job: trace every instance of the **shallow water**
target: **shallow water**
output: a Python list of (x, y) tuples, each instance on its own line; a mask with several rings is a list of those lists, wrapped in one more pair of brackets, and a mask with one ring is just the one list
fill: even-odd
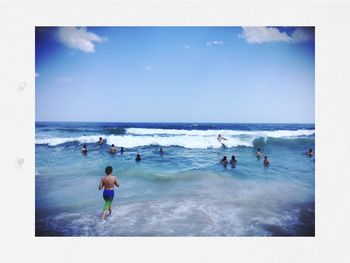
[[(36, 123), (36, 236), (228, 236), (265, 236), (278, 235), (297, 236), (314, 235), (314, 227), (315, 157), (309, 158), (304, 152), (309, 148), (314, 148), (314, 125), (234, 124), (193, 124), (87, 123)], [(98, 184), (107, 164), (114, 168), (113, 174), (117, 176), (121, 187), (116, 190), (113, 206), (113, 213), (104, 222), (100, 222), (99, 218), (103, 205), (102, 192), (98, 191)], [(232, 154), (236, 155), (237, 163), (235, 169), (229, 165), (224, 167), (218, 163), (225, 154), (229, 159)], [(255, 158), (255, 152), (258, 147), (269, 157), (271, 164), (268, 168), (264, 167), (261, 159)], [(125, 147), (124, 154), (111, 155), (107, 152), (111, 143)], [(220, 132), (227, 139), (225, 147), (215, 139)], [(86, 156), (79, 153), (83, 143), (86, 143), (89, 151)], [(101, 135), (108, 143), (100, 146), (96, 143)], [(137, 152), (143, 157), (139, 164), (134, 161)], [(159, 145), (163, 145), (164, 155), (159, 155)]]

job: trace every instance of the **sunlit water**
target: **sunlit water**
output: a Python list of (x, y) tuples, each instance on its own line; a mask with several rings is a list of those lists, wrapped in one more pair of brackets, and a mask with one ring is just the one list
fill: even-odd
[[(314, 148), (314, 125), (200, 124), (128, 124), (106, 123), (36, 123), (36, 236), (77, 236), (259, 236), (282, 235), (297, 236), (314, 235), (315, 158), (305, 154), (308, 148)], [(98, 184), (107, 164), (112, 166), (120, 184), (120, 188), (116, 189), (112, 214), (102, 223), (99, 218), (103, 207), (102, 191), (98, 191)], [(233, 153), (238, 161), (235, 169), (228, 164), (226, 168), (218, 163), (225, 154), (229, 159)], [(268, 168), (263, 167), (262, 159), (255, 158), (255, 152), (258, 147), (269, 157), (271, 164)], [(111, 143), (125, 147), (124, 154), (111, 155), (107, 152)], [(219, 132), (227, 139), (225, 148), (216, 138)], [(85, 157), (80, 151), (83, 143), (86, 143), (89, 151)], [(97, 145), (97, 139), (101, 136), (107, 141), (104, 145)], [(142, 161), (138, 164), (134, 160), (137, 153), (141, 153)], [(159, 154), (159, 145), (163, 145), (164, 155)]]

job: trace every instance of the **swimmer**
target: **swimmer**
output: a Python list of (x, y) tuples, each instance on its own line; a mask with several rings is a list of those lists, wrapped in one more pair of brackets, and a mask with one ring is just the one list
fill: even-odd
[(135, 159), (136, 162), (140, 162), (141, 161), (141, 157), (140, 154), (137, 154), (136, 158)]
[(112, 211), (111, 203), (112, 203), (114, 196), (114, 186), (120, 187), (119, 186), (119, 185), (116, 177), (112, 175), (113, 168), (110, 166), (106, 166), (105, 171), (106, 175), (101, 178), (98, 189), (100, 190), (104, 187), (103, 195), (104, 201), (105, 199), (105, 203), (101, 217), (102, 222), (104, 220), (106, 216), (107, 210), (109, 210), (109, 215), (111, 215)]
[(311, 148), (307, 151), (309, 152), (306, 152), (310, 158), (311, 157), (313, 156), (313, 150)]
[(84, 143), (82, 150), (80, 151), (84, 154), (86, 154), (88, 151), (86, 146)]
[(227, 157), (225, 156), (221, 159), (220, 163), (224, 165), (227, 165), (228, 161), (227, 162)]
[(124, 151), (124, 147), (123, 148), (122, 146), (120, 151), (122, 155)]
[(115, 153), (117, 152), (117, 146), (116, 148), (114, 144), (112, 144), (112, 145), (109, 152), (114, 154)]
[(230, 162), (230, 163), (234, 168), (236, 166), (237, 162), (236, 157), (235, 159), (235, 155), (232, 155)]
[(162, 156), (163, 153), (163, 148), (161, 146), (159, 151)]
[(101, 146), (103, 144), (103, 140), (102, 137), (99, 137), (99, 142), (98, 142)]
[(228, 140), (220, 135), (222, 134), (219, 134), (217, 138), (217, 139), (220, 143), (222, 140)]
[(269, 161), (267, 156), (264, 156), (264, 159), (263, 163), (265, 166), (269, 166), (270, 162), (271, 161)]
[(258, 148), (256, 154), (257, 159), (258, 158), (262, 157), (263, 154), (260, 152), (260, 148)]

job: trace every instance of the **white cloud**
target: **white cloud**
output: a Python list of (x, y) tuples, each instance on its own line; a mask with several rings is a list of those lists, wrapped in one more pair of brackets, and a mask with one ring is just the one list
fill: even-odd
[(35, 74), (35, 78), (39, 77), (40, 76), (39, 73), (36, 72)]
[(300, 27), (295, 29), (291, 35), (289, 35), (285, 32), (281, 32), (278, 28), (270, 27), (242, 27), (242, 34), (239, 35), (239, 37), (243, 38), (249, 43), (260, 43), (258, 44), (269, 42), (279, 42), (296, 43), (308, 41), (313, 39), (314, 34), (313, 29)]
[(69, 77), (60, 77), (58, 80), (61, 82), (65, 83), (70, 81), (72, 79)]
[(300, 28), (296, 28), (292, 34), (293, 42), (300, 43), (300, 42), (304, 42), (314, 40), (314, 29), (305, 27), (298, 27)]
[(57, 33), (58, 39), (60, 42), (67, 46), (71, 48), (78, 49), (85, 52), (90, 53), (95, 52), (95, 46), (93, 42), (101, 42), (106, 41), (106, 38), (101, 37), (94, 33), (90, 32), (88, 32), (86, 28), (82, 27), (81, 28), (73, 27), (63, 27), (59, 28)]
[(277, 28), (269, 27), (242, 27), (243, 32), (240, 36), (239, 34), (240, 37), (245, 38), (248, 43), (261, 43), (277, 41), (287, 42), (291, 42), (292, 40), (293, 39), (284, 32), (280, 32)]
[(150, 65), (146, 66), (145, 67), (145, 68), (147, 71), (151, 71), (152, 70), (152, 66), (148, 66)]
[(214, 41), (210, 41), (206, 42), (206, 46), (217, 45), (223, 45), (223, 41), (217, 40), (212, 40)]
[(183, 48), (188, 49), (192, 48), (188, 45), (183, 45)]

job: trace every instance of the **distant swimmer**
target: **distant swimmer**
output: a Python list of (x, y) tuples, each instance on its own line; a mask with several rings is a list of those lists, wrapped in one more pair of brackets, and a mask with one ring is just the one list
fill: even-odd
[(141, 161), (141, 157), (140, 154), (137, 154), (136, 158), (135, 159), (136, 162), (140, 162)]
[(306, 152), (310, 158), (311, 157), (313, 156), (313, 150), (311, 148), (307, 151), (309, 152)]
[(269, 166), (270, 162), (271, 161), (269, 161), (267, 156), (264, 156), (264, 161), (263, 162), (265, 166)]
[(124, 147), (123, 148), (122, 146), (120, 151), (122, 155), (124, 151)]
[(217, 138), (217, 139), (220, 143), (222, 140), (228, 140), (220, 135), (222, 134), (219, 134)]
[(161, 146), (159, 151), (162, 156), (163, 153), (163, 148)]
[(237, 162), (236, 157), (235, 159), (235, 155), (232, 155), (230, 162), (230, 163), (234, 168), (236, 166)]
[(114, 144), (112, 144), (109, 152), (114, 154), (115, 153), (117, 152), (117, 146), (116, 148)]
[(227, 165), (228, 161), (227, 162), (227, 157), (225, 156), (221, 159), (220, 163), (224, 165)]
[(105, 220), (106, 215), (108, 209), (109, 211), (110, 216), (112, 212), (111, 202), (112, 203), (114, 196), (114, 186), (120, 187), (119, 186), (119, 185), (116, 177), (112, 175), (113, 168), (110, 166), (106, 166), (105, 171), (106, 175), (101, 178), (98, 189), (100, 190), (104, 187), (103, 196), (105, 203), (101, 217), (101, 220)]
[(103, 140), (102, 137), (99, 137), (99, 142), (98, 142), (101, 146), (103, 144)]
[(263, 156), (262, 152), (261, 154), (260, 148), (258, 148), (256, 153), (256, 157), (259, 158)]
[(82, 150), (80, 151), (84, 154), (86, 154), (88, 152), (87, 147), (84, 143)]

